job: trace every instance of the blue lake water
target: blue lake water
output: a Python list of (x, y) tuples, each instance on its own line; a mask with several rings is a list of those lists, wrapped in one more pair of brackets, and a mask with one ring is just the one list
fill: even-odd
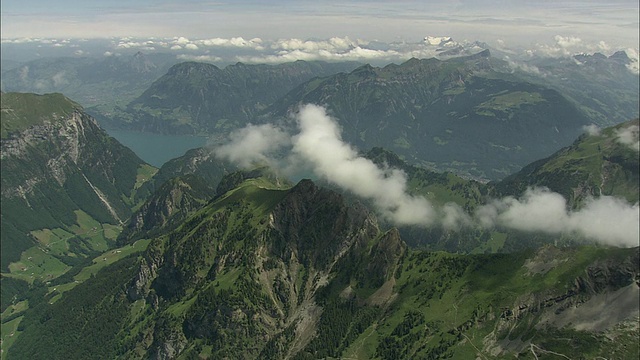
[(108, 134), (113, 137), (125, 146), (129, 147), (139, 157), (146, 162), (156, 167), (162, 166), (166, 161), (183, 155), (188, 150), (206, 145), (207, 141), (206, 137), (186, 135), (166, 135), (142, 132), (119, 130), (107, 130)]

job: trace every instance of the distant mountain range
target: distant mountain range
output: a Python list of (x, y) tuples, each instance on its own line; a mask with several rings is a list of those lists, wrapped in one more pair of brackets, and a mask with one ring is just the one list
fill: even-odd
[(352, 70), (361, 64), (352, 62), (336, 63), (298, 61), (277, 65), (247, 65), (239, 63), (221, 69), (211, 64), (188, 62), (175, 65), (163, 76), (156, 81), (141, 95), (123, 108), (108, 114), (99, 114), (98, 118), (106, 127), (121, 127), (144, 131), (164, 133), (209, 134), (224, 133), (243, 126), (256, 117), (263, 109), (293, 88), (313, 78)]
[(608, 126), (638, 117), (638, 111), (640, 107), (639, 92), (640, 83), (637, 72), (633, 74), (630, 68), (632, 61), (624, 51), (619, 51), (608, 57), (600, 53), (578, 55), (568, 58), (553, 59), (545, 58), (534, 58), (524, 62), (511, 62), (510, 66), (520, 75), (529, 81), (556, 89), (571, 99), (583, 110), (587, 113), (594, 123), (603, 126)]
[(345, 140), (362, 148), (377, 146), (386, 147), (403, 156), (411, 162), (470, 174), (474, 177), (496, 179), (515, 171), (525, 164), (569, 143), (582, 131), (581, 127), (590, 122), (589, 118), (557, 91), (523, 81), (516, 76), (498, 71), (504, 64), (490, 57), (489, 51), (472, 56), (442, 61), (434, 59), (424, 60), (412, 59), (400, 65), (392, 65), (382, 68), (363, 66), (352, 72), (310, 82), (295, 89), (270, 107), (264, 120), (269, 121), (274, 117), (284, 117), (302, 103), (312, 103), (325, 106), (341, 124)]
[(128, 106), (95, 115), (104, 126), (165, 133), (207, 134), (217, 140), (248, 123), (283, 121), (303, 103), (324, 105), (341, 124), (346, 140), (362, 148), (381, 146), (391, 149), (409, 161), (438, 169), (455, 171), (483, 179), (500, 179), (532, 161), (547, 156), (572, 142), (582, 131), (582, 126), (593, 123), (605, 126), (638, 116), (638, 78), (625, 67), (631, 62), (624, 53), (617, 53), (608, 58), (598, 55), (577, 57), (573, 60), (537, 59), (520, 65), (496, 59), (486, 50), (471, 56), (460, 56), (443, 61), (434, 59), (423, 60), (413, 59), (399, 65), (392, 64), (382, 68), (348, 63), (295, 62), (278, 65), (234, 65), (221, 69), (209, 64), (183, 63), (175, 66)]
[(42, 94), (55, 92), (62, 93), (86, 107), (96, 107), (102, 111), (108, 112), (116, 104), (127, 103), (143, 93), (150, 85), (167, 71), (177, 61), (174, 55), (166, 54), (145, 54), (138, 52), (132, 55), (105, 56), (101, 58), (76, 57), (60, 58), (44, 58), (14, 65), (2, 72), (2, 91), (9, 92), (21, 92)]
[(173, 56), (161, 53), (105, 57), (101, 59), (79, 58), (39, 59), (3, 71), (2, 82), (4, 91), (43, 92), (63, 92), (84, 106), (104, 127), (170, 134), (193, 134), (206, 135), (217, 141), (249, 123), (284, 121), (302, 103), (313, 103), (326, 106), (341, 123), (346, 140), (363, 149), (381, 146), (394, 151), (412, 163), (486, 180), (496, 180), (514, 172), (533, 160), (548, 156), (577, 138), (583, 125), (609, 126), (638, 116), (640, 93), (638, 75), (631, 72), (632, 60), (623, 52), (617, 52), (608, 57), (599, 53), (562, 58), (527, 57), (513, 58), (496, 50), (496, 56), (491, 56), (486, 44), (476, 43), (463, 46), (446, 37), (428, 37), (424, 43), (438, 49), (439, 59), (413, 60), (378, 68), (353, 62), (326, 63), (300, 61), (275, 65), (253, 65), (238, 63), (221, 68), (210, 64), (190, 62), (181, 63)]

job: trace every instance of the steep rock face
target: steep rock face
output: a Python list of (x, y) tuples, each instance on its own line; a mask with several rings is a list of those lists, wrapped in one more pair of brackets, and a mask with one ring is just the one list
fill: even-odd
[[(495, 331), (487, 338), (492, 338), (496, 335), (511, 339), (518, 338), (518, 341), (510, 343), (511, 351), (525, 351), (535, 339), (520, 341), (523, 336), (522, 329), (526, 327), (534, 328), (541, 333), (555, 329), (569, 328), (578, 331), (609, 332), (615, 333), (615, 327), (638, 318), (640, 311), (638, 300), (640, 293), (640, 249), (620, 250), (618, 255), (596, 260), (586, 265), (564, 289), (549, 289), (539, 292), (533, 292), (517, 299), (513, 305), (501, 309)], [(543, 276), (568, 261), (573, 251), (559, 249), (548, 245), (537, 251), (536, 255), (524, 264), (529, 270), (528, 276)], [(499, 345), (492, 354), (507, 353), (507, 349), (500, 349)], [(488, 349), (495, 345), (494, 341), (484, 342)]]
[[(63, 121), (36, 126), (2, 141), (2, 152), (3, 170), (9, 172), (10, 176), (3, 176), (3, 197), (10, 198), (20, 197), (29, 204), (29, 197), (35, 196), (35, 188), (40, 184), (49, 185), (52, 176), (52, 181), (62, 187), (74, 176), (80, 176), (92, 190), (109, 213), (111, 221), (120, 221), (127, 216), (127, 208), (117, 196), (119, 191), (132, 189), (136, 176), (119, 176), (122, 171), (134, 172), (142, 162), (129, 150), (123, 147), (107, 136), (88, 115), (77, 111)], [(29, 163), (30, 167), (20, 166)]]
[[(273, 229), (270, 235), (276, 254), (285, 259), (293, 256), (306, 266), (312, 266), (320, 270), (328, 272), (338, 259), (343, 256), (345, 252), (353, 247), (359, 249), (365, 246), (366, 242), (377, 235), (379, 231), (375, 217), (365, 208), (361, 205), (345, 206), (345, 202), (341, 195), (329, 190), (319, 188), (311, 180), (301, 180), (276, 207), (270, 217), (271, 225)], [(285, 241), (284, 252), (276, 250)]]
[(157, 307), (157, 297), (154, 292), (150, 297), (151, 283), (157, 276), (159, 268), (163, 265), (164, 261), (163, 250), (164, 252), (164, 243), (156, 238), (149, 246), (144, 254), (134, 278), (128, 286), (126, 291), (128, 299), (134, 301), (146, 298), (149, 303), (151, 303), (154, 308)]
[(589, 294), (596, 294), (608, 291), (614, 291), (629, 285), (633, 284), (640, 287), (640, 249), (622, 259), (608, 259), (604, 261), (600, 261), (587, 267), (583, 275), (577, 278), (575, 286), (577, 292), (583, 292)]
[[(133, 152), (105, 134), (93, 119), (79, 108), (75, 108), (67, 114), (57, 113), (44, 114), (47, 110), (29, 109), (30, 94), (9, 94), (16, 99), (4, 98), (7, 94), (3, 94), (3, 121), (15, 121), (17, 125), (1, 142), (3, 251), (3, 267), (8, 265), (7, 261), (16, 260), (20, 252), (31, 245), (31, 241), (27, 235), (32, 230), (70, 226), (76, 222), (75, 210), (82, 210), (94, 219), (102, 223), (119, 224), (129, 216), (131, 204), (127, 202), (135, 185), (138, 168), (144, 164)], [(54, 95), (44, 95), (52, 109), (61, 101), (69, 101)], [(34, 108), (43, 103), (34, 103)], [(27, 105), (19, 103), (27, 100)]]

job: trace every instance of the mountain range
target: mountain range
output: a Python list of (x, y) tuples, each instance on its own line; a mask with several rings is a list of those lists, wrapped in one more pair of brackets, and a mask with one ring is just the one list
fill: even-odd
[(80, 103), (106, 128), (170, 134), (194, 134), (210, 136), (215, 143), (250, 123), (290, 122), (289, 117), (304, 102), (325, 106), (340, 123), (347, 141), (364, 149), (381, 146), (396, 152), (409, 162), (442, 171), (451, 171), (481, 180), (497, 180), (513, 173), (534, 160), (548, 156), (572, 142), (581, 132), (584, 125), (609, 126), (638, 116), (639, 81), (631, 59), (622, 50), (609, 56), (598, 53), (559, 58), (531, 56), (519, 57), (478, 43), (463, 47), (446, 37), (428, 37), (424, 42), (439, 48), (439, 59), (412, 59), (403, 63), (377, 67), (350, 62), (299, 61), (274, 65), (256, 65), (237, 63), (223, 68), (210, 64), (180, 61), (173, 56), (160, 53), (106, 56), (100, 59), (88, 58), (41, 59), (13, 66), (2, 73), (3, 90), (30, 92), (63, 92)]
[(608, 57), (600, 53), (575, 55), (569, 58), (553, 59), (536, 57), (525, 62), (513, 62), (509, 64), (523, 77), (529, 81), (554, 88), (564, 94), (573, 101), (590, 116), (594, 123), (603, 126), (608, 126), (638, 117), (639, 100), (638, 93), (640, 85), (636, 70), (634, 76), (630, 68), (632, 61), (624, 51), (618, 51)]
[(414, 163), (467, 173), (475, 177), (495, 179), (515, 171), (525, 164), (548, 154), (549, 149), (557, 149), (569, 143), (582, 131), (581, 127), (590, 121), (574, 105), (556, 91), (521, 81), (517, 77), (497, 71), (501, 65), (486, 51), (473, 56), (442, 61), (434, 59), (421, 60), (413, 59), (402, 64), (376, 68), (365, 65), (348, 74), (338, 75), (308, 83), (295, 89), (268, 109), (269, 115), (265, 118), (284, 117), (302, 103), (322, 104), (341, 123), (345, 140), (359, 147), (385, 146)]
[(569, 60), (532, 60), (527, 66), (538, 69), (538, 73), (522, 70), (512, 63), (498, 59), (487, 50), (470, 56), (459, 56), (447, 60), (429, 59), (412, 59), (399, 65), (393, 64), (381, 68), (351, 63), (294, 62), (277, 65), (248, 65), (240, 63), (221, 69), (209, 64), (183, 63), (176, 65), (141, 95), (126, 106), (107, 113), (93, 112), (104, 126), (165, 133), (207, 134), (215, 141), (222, 141), (226, 135), (251, 123), (291, 123), (289, 117), (304, 103), (323, 105), (342, 126), (344, 139), (361, 148), (387, 147), (412, 163), (440, 170), (454, 171), (474, 178), (496, 180), (512, 173), (534, 160), (547, 156), (570, 143), (583, 131), (582, 127), (593, 123), (606, 126), (638, 116), (638, 78), (625, 67), (631, 61), (619, 55), (583, 61), (582, 67)]
[[(210, 148), (195, 149), (155, 170), (98, 128), (97, 123), (76, 103), (59, 94), (45, 95), (2, 93), (2, 357), (10, 359), (105, 358), (264, 358), (281, 359), (350, 358), (542, 358), (550, 356), (633, 359), (639, 357), (638, 338), (640, 255), (638, 247), (620, 248), (602, 245), (578, 233), (552, 234), (502, 227), (453, 231), (439, 228), (397, 228), (369, 209), (370, 203), (333, 185), (305, 179), (293, 184), (270, 168), (243, 170), (216, 157)], [(603, 129), (594, 128), (571, 145), (501, 181), (487, 184), (418, 166), (385, 149), (375, 148), (362, 155), (374, 164), (401, 169), (406, 175), (409, 194), (426, 197), (437, 207), (455, 204), (469, 214), (499, 197), (525, 197), (529, 186), (546, 187), (563, 195), (575, 211), (588, 207), (587, 197), (619, 196), (630, 206), (638, 202), (638, 120)], [(365, 67), (345, 76), (377, 77), (376, 70)], [(434, 66), (414, 61), (414, 66)]]
[(100, 121), (109, 127), (123, 127), (136, 130), (166, 133), (199, 133), (213, 134), (217, 132), (241, 127), (253, 118), (267, 106), (292, 88), (312, 78), (352, 70), (360, 64), (352, 62), (336, 63), (298, 61), (277, 65), (247, 65), (239, 63), (221, 69), (211, 64), (191, 62), (180, 63), (170, 68), (168, 72), (153, 83), (145, 92), (128, 104), (125, 108), (105, 116), (97, 115)]

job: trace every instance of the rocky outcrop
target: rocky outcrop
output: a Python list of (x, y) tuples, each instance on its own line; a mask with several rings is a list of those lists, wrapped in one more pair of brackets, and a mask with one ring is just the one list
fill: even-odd
[(608, 259), (604, 261), (595, 263), (589, 266), (582, 275), (576, 278), (573, 291), (580, 294), (596, 294), (608, 291), (614, 291), (632, 284), (640, 287), (640, 249), (637, 249), (633, 254), (617, 261), (613, 259)]
[(212, 198), (215, 192), (211, 186), (200, 177), (193, 175), (187, 175), (169, 180), (148, 199), (131, 217), (129, 222), (118, 238), (119, 244), (126, 244), (144, 237), (151, 237), (162, 232), (166, 232), (169, 227), (177, 224), (195, 210), (199, 208)]
[[(325, 306), (317, 300), (319, 291), (337, 278), (368, 279), (361, 284), (376, 289), (388, 284), (374, 299), (359, 299), (361, 303), (383, 303), (390, 300), (393, 293), (393, 275), (406, 248), (395, 229), (382, 234), (374, 215), (359, 203), (350, 203), (340, 194), (320, 187), (309, 180), (303, 180), (291, 189), (277, 191), (258, 188), (248, 191), (274, 191), (273, 196), (279, 199), (268, 212), (255, 212), (264, 205), (241, 201), (232, 193), (213, 201), (183, 222), (180, 227), (166, 231), (167, 235), (154, 240), (147, 251), (135, 277), (127, 287), (128, 301), (144, 300), (149, 303), (157, 299), (156, 309), (195, 295), (182, 323), (183, 332), (155, 341), (148, 351), (155, 358), (180, 355), (183, 335), (188, 339), (206, 339), (227, 336), (231, 333), (254, 334), (251, 338), (229, 339), (226, 345), (250, 353), (259, 354), (264, 345), (255, 339), (278, 341), (284, 352), (292, 356), (310, 343), (315, 336)], [(230, 286), (230, 274), (234, 274), (232, 291), (224, 290)], [(361, 269), (351, 272), (350, 266), (362, 265)], [(238, 191), (242, 192), (251, 185), (244, 184)], [(170, 334), (156, 328), (153, 333)]]
[[(164, 247), (162, 241), (157, 240), (152, 242), (145, 253), (135, 277), (132, 282), (128, 285), (126, 293), (129, 300), (131, 301), (135, 301), (149, 297), (152, 282), (157, 276), (159, 268), (162, 266), (164, 261), (163, 252)], [(154, 299), (150, 299), (152, 304), (157, 301), (157, 295)]]
[(272, 230), (270, 234), (270, 240), (273, 251), (283, 259), (294, 257), (300, 260), (301, 265), (329, 273), (333, 265), (353, 247), (362, 248), (366, 243), (380, 232), (375, 217), (361, 204), (347, 204), (345, 199), (338, 193), (319, 187), (309, 180), (301, 180), (276, 207), (270, 216)]

